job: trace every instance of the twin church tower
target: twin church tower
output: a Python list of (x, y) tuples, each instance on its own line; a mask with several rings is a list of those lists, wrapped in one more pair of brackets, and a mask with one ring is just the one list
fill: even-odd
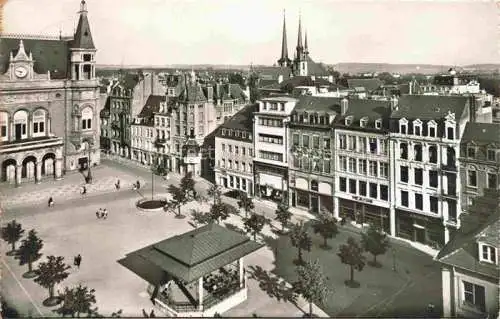
[(295, 76), (305, 76), (310, 75), (309, 73), (308, 66), (314, 63), (309, 56), (307, 37), (307, 33), (305, 33), (304, 38), (304, 44), (302, 38), (302, 32), (301, 19), (299, 15), (299, 21), (297, 43), (296, 49), (294, 53), (294, 57), (293, 61), (289, 58), (288, 53), (287, 37), (286, 28), (286, 22), (285, 11), (283, 14), (283, 31), (282, 36), (281, 57), (277, 62), (280, 67), (291, 67)]

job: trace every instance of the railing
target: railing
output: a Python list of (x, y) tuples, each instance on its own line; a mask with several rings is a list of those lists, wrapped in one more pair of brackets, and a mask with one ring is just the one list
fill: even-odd
[[(199, 311), (198, 309), (198, 305), (193, 305), (192, 303), (188, 302), (177, 302), (166, 296), (162, 294), (158, 294), (158, 296), (154, 299), (156, 299), (162, 303), (169, 307), (173, 310), (177, 312), (194, 312)], [(195, 301), (198, 303), (198, 300)]]

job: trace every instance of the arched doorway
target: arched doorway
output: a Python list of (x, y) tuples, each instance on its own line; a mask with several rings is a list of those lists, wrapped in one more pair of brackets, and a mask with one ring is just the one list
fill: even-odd
[(33, 156), (29, 156), (24, 159), (22, 163), (21, 178), (24, 178), (28, 180), (35, 180), (35, 175), (36, 165), (37, 159)]
[(55, 176), (55, 161), (56, 157), (54, 153), (47, 153), (42, 159), (41, 175), (44, 176)]
[(15, 182), (16, 166), (16, 161), (13, 159), (6, 159), (2, 164), (2, 182), (6, 182), (13, 183)]

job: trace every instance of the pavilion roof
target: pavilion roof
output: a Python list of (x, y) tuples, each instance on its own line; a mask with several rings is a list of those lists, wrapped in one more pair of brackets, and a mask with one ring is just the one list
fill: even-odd
[[(160, 271), (166, 272), (169, 275), (187, 283), (193, 282), (193, 281), (241, 258), (263, 247), (264, 245), (251, 240), (246, 236), (234, 231), (213, 223), (212, 223), (180, 235), (172, 237), (127, 254), (127, 258), (134, 259), (139, 259)], [(144, 276), (134, 269), (130, 269), (137, 274), (147, 280), (149, 279)]]

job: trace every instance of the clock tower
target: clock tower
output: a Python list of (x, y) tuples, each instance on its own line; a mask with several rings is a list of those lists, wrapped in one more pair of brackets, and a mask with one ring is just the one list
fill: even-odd
[(19, 40), (19, 48), (14, 56), (11, 50), (9, 61), (9, 68), (8, 72), (10, 79), (14, 81), (16, 80), (33, 79), (34, 75), (33, 67), (34, 61), (31, 53), (28, 55), (25, 50), (23, 40)]

